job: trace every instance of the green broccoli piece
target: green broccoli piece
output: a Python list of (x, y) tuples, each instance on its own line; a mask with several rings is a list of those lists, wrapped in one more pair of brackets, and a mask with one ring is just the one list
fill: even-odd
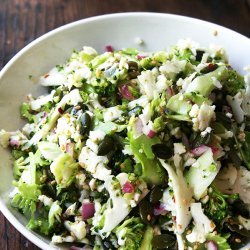
[(190, 62), (194, 60), (190, 59), (194, 56), (191, 50), (190, 49), (186, 49), (180, 50), (176, 49), (175, 51), (175, 55), (178, 59), (179, 60), (183, 60), (188, 61)]
[(23, 170), (27, 169), (27, 165), (29, 162), (29, 158), (24, 158), (23, 156), (14, 161), (13, 168), (13, 175), (16, 180), (18, 180), (20, 177), (23, 171)]
[(61, 221), (60, 217), (62, 213), (62, 209), (59, 205), (59, 203), (60, 202), (56, 201), (51, 205), (49, 212), (48, 221), (49, 221), (49, 225), (50, 227), (54, 225), (55, 221), (56, 220), (60, 222)]
[(147, 228), (145, 232), (144, 233), (143, 237), (139, 250), (152, 250), (152, 246), (151, 242), (153, 238), (154, 232), (152, 227), (148, 226), (147, 227)]
[(73, 181), (75, 177), (75, 174), (78, 169), (78, 164), (70, 155), (66, 153), (63, 153), (55, 159), (52, 163), (50, 167), (51, 172), (52, 172), (55, 177), (55, 179), (60, 188), (64, 188), (69, 186)]
[(153, 184), (159, 184), (163, 182), (165, 176), (165, 172), (156, 159), (154, 154), (152, 151), (152, 145), (159, 143), (160, 143), (160, 139), (158, 137), (150, 138), (145, 135), (142, 135), (136, 138), (134, 138), (135, 132), (134, 119), (132, 116), (130, 123), (130, 129), (128, 133), (128, 136), (130, 144), (131, 149), (135, 157), (141, 165), (142, 167), (142, 178), (147, 182)]
[(217, 244), (218, 248), (218, 250), (230, 250), (231, 248), (227, 241), (228, 236), (226, 236), (224, 237), (219, 234), (215, 235), (211, 234), (209, 234), (206, 236), (206, 240), (209, 241), (213, 241)]
[(11, 205), (15, 207), (21, 209), (24, 214), (28, 214), (29, 216), (33, 217), (36, 210), (36, 203), (38, 202), (38, 198), (40, 194), (41, 196), (41, 192), (37, 184), (28, 184), (23, 182), (19, 182), (18, 185), (18, 193), (12, 198)]
[(118, 244), (121, 243), (123, 244), (117, 249), (122, 250), (135, 250), (139, 249), (144, 234), (145, 226), (140, 218), (132, 217), (132, 218), (125, 220), (122, 225), (118, 226), (114, 231), (118, 239)]
[(39, 218), (31, 218), (28, 223), (27, 226), (28, 229), (35, 231), (37, 231), (47, 236), (52, 234), (52, 229), (49, 224), (48, 220), (42, 217), (37, 217)]
[(223, 87), (228, 93), (229, 94), (233, 96), (237, 94), (241, 89), (244, 89), (245, 85), (243, 76), (239, 75), (234, 69), (228, 69), (227, 73), (227, 77), (222, 80), (221, 83)]
[(215, 223), (219, 224), (230, 212), (229, 209), (229, 205), (227, 201), (227, 199), (229, 199), (233, 200), (238, 199), (239, 195), (237, 194), (232, 194), (230, 195), (221, 193), (218, 189), (213, 186), (208, 189), (209, 190), (208, 197), (209, 195), (209, 200), (205, 207), (204, 211), (210, 219), (211, 218)]
[(15, 149), (14, 148), (11, 152), (12, 155), (15, 160), (20, 159), (18, 158), (25, 157), (26, 158), (27, 157), (27, 153), (20, 150)]
[(31, 112), (30, 104), (26, 103), (22, 103), (21, 108), (20, 106), (21, 117), (27, 119), (29, 123), (31, 123), (35, 121), (35, 117)]

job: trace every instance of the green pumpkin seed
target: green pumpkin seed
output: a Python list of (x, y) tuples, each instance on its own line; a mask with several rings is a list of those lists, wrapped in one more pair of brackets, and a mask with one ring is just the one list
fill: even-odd
[(156, 157), (163, 159), (168, 159), (172, 156), (174, 152), (173, 151), (173, 147), (170, 147), (165, 144), (156, 144), (152, 146), (152, 150)]
[(139, 213), (141, 218), (145, 223), (149, 223), (151, 221), (153, 213), (153, 208), (151, 203), (150, 205), (150, 202), (146, 199), (142, 200), (139, 204)]
[(106, 155), (115, 148), (115, 143), (112, 137), (106, 135), (103, 140), (99, 145), (97, 154), (98, 156), (102, 156)]
[(176, 238), (172, 235), (168, 234), (162, 234), (160, 235), (155, 235), (152, 240), (152, 246), (158, 249), (168, 249), (173, 248), (176, 242)]
[(80, 131), (82, 135), (87, 134), (85, 133), (89, 132), (91, 124), (91, 118), (89, 114), (87, 113), (83, 113), (81, 116), (80, 120), (81, 122), (81, 129)]
[(163, 195), (163, 191), (161, 187), (159, 186), (155, 186), (150, 193), (149, 198), (150, 203), (154, 204), (158, 203), (160, 199), (161, 199)]

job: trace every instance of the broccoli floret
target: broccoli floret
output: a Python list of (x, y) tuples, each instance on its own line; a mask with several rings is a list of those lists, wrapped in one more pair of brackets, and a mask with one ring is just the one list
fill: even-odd
[(130, 146), (133, 153), (138, 162), (141, 164), (142, 168), (142, 177), (145, 181), (149, 183), (158, 184), (163, 182), (165, 176), (165, 172), (156, 159), (154, 154), (152, 151), (152, 145), (159, 143), (160, 143), (160, 139), (158, 137), (150, 138), (145, 135), (144, 134), (136, 138), (134, 138), (136, 134), (136, 127), (134, 118), (132, 117), (130, 122), (130, 126), (131, 126), (130, 130), (128, 133), (128, 137), (130, 142)]
[(216, 223), (218, 224), (230, 213), (229, 209), (229, 205), (227, 201), (227, 199), (235, 200), (240, 196), (237, 194), (232, 194), (230, 195), (221, 193), (220, 191), (213, 186), (208, 189), (209, 190), (208, 197), (209, 195), (209, 200), (205, 207), (205, 209), (204, 211), (208, 216), (211, 219)]
[(47, 219), (40, 217), (36, 218), (32, 218), (30, 219), (28, 224), (27, 225), (28, 229), (40, 232), (45, 235), (50, 235), (52, 232), (52, 228), (51, 228)]
[(23, 171), (23, 170), (27, 168), (27, 165), (29, 161), (29, 160), (27, 157), (26, 160), (23, 156), (14, 161), (13, 168), (13, 175), (16, 180), (18, 180), (20, 177)]
[(152, 246), (151, 242), (153, 238), (154, 232), (152, 227), (148, 226), (147, 227), (147, 228), (145, 232), (144, 233), (140, 248), (138, 249), (143, 250), (152, 250)]
[(62, 213), (62, 209), (59, 205), (59, 203), (60, 202), (56, 201), (51, 205), (49, 212), (48, 221), (49, 221), (49, 225), (50, 227), (54, 225), (55, 221), (56, 220), (60, 222), (60, 217)]
[(229, 94), (233, 96), (237, 94), (242, 88), (243, 90), (245, 85), (243, 76), (239, 75), (234, 69), (228, 69), (227, 73), (227, 77), (221, 81), (221, 83), (223, 87), (228, 93)]
[(11, 202), (12, 205), (22, 210), (23, 213), (33, 217), (36, 210), (36, 203), (38, 202), (38, 198), (41, 193), (41, 192), (37, 184), (28, 184), (23, 182), (19, 182), (18, 185), (18, 192), (13, 198)]
[(55, 177), (55, 179), (60, 188), (64, 188), (69, 186), (71, 184), (75, 177), (75, 174), (78, 169), (78, 164), (70, 155), (66, 153), (63, 153), (55, 159), (52, 163), (50, 167), (51, 172), (52, 172)]
[(31, 115), (31, 111), (30, 104), (26, 103), (22, 103), (21, 108), (20, 106), (21, 117), (27, 119), (29, 123), (31, 123), (35, 121), (35, 117), (32, 113)]
[(142, 222), (140, 218), (132, 217), (132, 218), (125, 220), (122, 225), (118, 226), (114, 231), (118, 239), (118, 244), (120, 245), (119, 250), (136, 250), (140, 247), (144, 232), (145, 228), (145, 226)]
[(25, 157), (26, 158), (27, 157), (27, 153), (24, 152), (20, 150), (14, 149), (11, 151), (11, 153), (15, 160), (19, 159), (21, 157)]
[(232, 248), (229, 245), (227, 241), (228, 236), (226, 236), (224, 237), (219, 234), (216, 235), (212, 234), (208, 234), (206, 237), (207, 242), (210, 241), (211, 241), (215, 242), (218, 248), (216, 249), (221, 250), (229, 250)]

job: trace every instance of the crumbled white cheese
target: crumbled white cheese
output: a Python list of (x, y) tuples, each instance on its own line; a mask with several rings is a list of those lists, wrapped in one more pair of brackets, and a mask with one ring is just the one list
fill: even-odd
[(232, 119), (230, 118), (232, 118), (232, 114), (228, 112), (225, 114), (228, 118)]
[(204, 131), (201, 132), (201, 137), (205, 137), (206, 135), (211, 133), (212, 129), (211, 127), (207, 127)]
[(74, 237), (70, 236), (65, 236), (65, 237), (57, 235), (54, 235), (52, 238), (52, 243), (56, 243), (57, 244), (65, 242), (73, 242), (75, 241)]

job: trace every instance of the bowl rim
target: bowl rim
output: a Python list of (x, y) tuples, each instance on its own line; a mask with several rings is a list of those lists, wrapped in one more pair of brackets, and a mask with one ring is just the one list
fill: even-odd
[[(233, 30), (217, 24), (211, 22), (196, 18), (190, 17), (183, 15), (171, 14), (167, 13), (151, 12), (124, 12), (120, 13), (114, 13), (94, 16), (82, 19), (65, 24), (54, 29), (48, 32), (35, 39), (24, 47), (11, 58), (5, 66), (1, 69), (0, 74), (0, 84), (2, 79), (6, 72), (10, 69), (17, 59), (21, 57), (34, 46), (42, 42), (48, 38), (61, 32), (64, 30), (69, 29), (76, 26), (81, 25), (95, 21), (100, 21), (106, 19), (114, 19), (128, 17), (156, 17), (160, 17), (168, 19), (183, 21), (190, 23), (197, 23), (205, 27), (210, 27), (217, 28), (224, 31), (228, 32), (244, 39), (250, 40), (247, 36), (241, 34)], [(31, 231), (26, 228), (14, 215), (8, 208), (2, 198), (0, 196), (0, 210), (6, 219), (25, 237), (34, 244), (42, 249), (50, 250), (61, 249), (55, 246), (49, 245), (37, 236)]]

